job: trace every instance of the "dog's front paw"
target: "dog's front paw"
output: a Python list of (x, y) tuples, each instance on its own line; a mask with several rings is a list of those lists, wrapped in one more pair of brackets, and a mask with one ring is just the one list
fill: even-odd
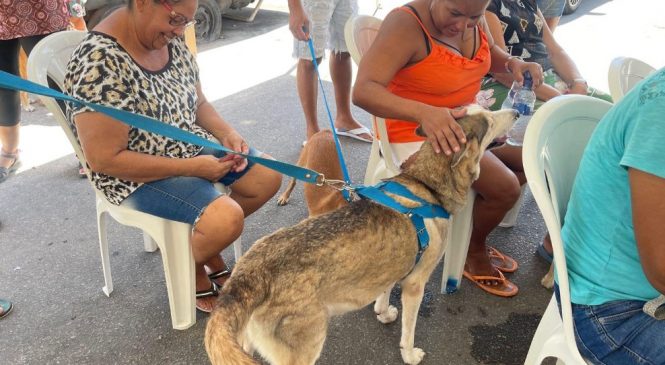
[(416, 365), (420, 363), (425, 355), (425, 353), (422, 349), (418, 348), (412, 348), (410, 349), (401, 349), (401, 353), (404, 363), (411, 365)]
[(390, 305), (387, 310), (383, 313), (379, 313), (377, 314), (377, 318), (381, 323), (386, 324), (393, 322), (397, 319), (398, 315), (398, 310), (395, 306)]
[(282, 195), (278, 197), (277, 202), (278, 206), (283, 206), (287, 204), (289, 200), (289, 197), (284, 197), (286, 196)]

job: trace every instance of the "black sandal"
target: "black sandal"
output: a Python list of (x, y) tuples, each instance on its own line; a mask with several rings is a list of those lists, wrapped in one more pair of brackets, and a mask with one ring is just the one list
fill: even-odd
[[(218, 291), (217, 285), (213, 282), (212, 281), (210, 289), (200, 291), (196, 291), (196, 299), (200, 299), (218, 296), (219, 292)], [(199, 310), (205, 313), (211, 313), (214, 308), (209, 310), (204, 309), (198, 306), (198, 303), (195, 307)]]
[(231, 275), (231, 270), (227, 267), (224, 268), (224, 269), (208, 274), (208, 278), (216, 285), (220, 288), (223, 286), (218, 284), (213, 280), (224, 278), (227, 277)]
[(13, 162), (7, 167), (0, 167), (0, 182), (4, 181), (8, 178), (10, 174), (14, 172), (21, 166), (21, 162), (19, 159), (18, 149), (15, 153), (7, 153), (0, 150), (0, 158), (13, 159)]

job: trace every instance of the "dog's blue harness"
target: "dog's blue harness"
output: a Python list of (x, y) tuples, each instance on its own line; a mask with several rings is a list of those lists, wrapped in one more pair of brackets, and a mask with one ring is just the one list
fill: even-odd
[[(429, 236), (427, 232), (424, 220), (430, 218), (442, 218), (447, 219), (450, 215), (443, 207), (431, 203), (415, 195), (404, 186), (394, 181), (384, 181), (374, 186), (355, 186), (353, 191), (359, 195), (369, 199), (377, 203), (407, 215), (410, 219), (416, 230), (419, 248), (416, 258), (416, 264), (418, 263), (423, 253), (429, 244)], [(388, 193), (396, 195), (418, 202), (420, 205), (412, 208), (403, 206), (388, 195)]]

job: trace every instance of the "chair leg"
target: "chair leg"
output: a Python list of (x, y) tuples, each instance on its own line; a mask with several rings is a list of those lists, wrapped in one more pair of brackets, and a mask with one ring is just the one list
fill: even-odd
[(170, 306), (173, 329), (183, 330), (188, 328), (196, 323), (195, 295), (195, 268), (190, 243), (190, 226), (179, 222), (166, 221), (163, 228), (154, 233), (160, 236), (152, 236), (158, 244), (161, 252)]
[(237, 263), (243, 254), (242, 247), (241, 237), (238, 237), (233, 243), (234, 254), (235, 258), (235, 262)]
[(143, 231), (144, 247), (144, 251), (147, 252), (154, 252), (156, 251), (158, 247), (157, 245), (150, 235), (145, 231)]
[(102, 266), (105, 284), (102, 289), (105, 295), (109, 296), (113, 290), (113, 284), (110, 263), (108, 246), (107, 231), (105, 215), (105, 211), (99, 211), (98, 207), (97, 215), (97, 219), (98, 233)]
[[(555, 341), (556, 332), (562, 332), (562, 323), (558, 313), (558, 306), (554, 295), (553, 295), (543, 315), (531, 342), (527, 356), (524, 363), (526, 365), (533, 365), (540, 364), (545, 357), (549, 356), (547, 346), (560, 341)], [(565, 344), (561, 343), (564, 347), (560, 350), (565, 350)], [(554, 351), (555, 353), (564, 351)]]
[(443, 262), (443, 269), (441, 293), (446, 294), (454, 293), (460, 286), (465, 263), (470, 241), (472, 225), (472, 219), (473, 207), (475, 199), (475, 192), (471, 189), (467, 196), (467, 202), (460, 212), (451, 217), (447, 237), (448, 241)]

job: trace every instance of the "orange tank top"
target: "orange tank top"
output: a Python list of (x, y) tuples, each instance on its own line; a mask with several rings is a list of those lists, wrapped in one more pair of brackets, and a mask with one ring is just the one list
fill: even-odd
[[(480, 45), (472, 59), (467, 58), (452, 51), (446, 47), (435, 42), (417, 15), (410, 9), (403, 7), (398, 10), (406, 11), (415, 17), (428, 38), (432, 51), (421, 61), (398, 71), (388, 86), (388, 90), (394, 94), (404, 98), (419, 101), (433, 106), (453, 108), (473, 103), (476, 95), (480, 89), (481, 80), (489, 72), (491, 59), (488, 41), (483, 31), (479, 27)], [(386, 119), (388, 136), (391, 143), (400, 143), (422, 141), (426, 139), (416, 135), (414, 130), (420, 125), (415, 122), (392, 119)]]

